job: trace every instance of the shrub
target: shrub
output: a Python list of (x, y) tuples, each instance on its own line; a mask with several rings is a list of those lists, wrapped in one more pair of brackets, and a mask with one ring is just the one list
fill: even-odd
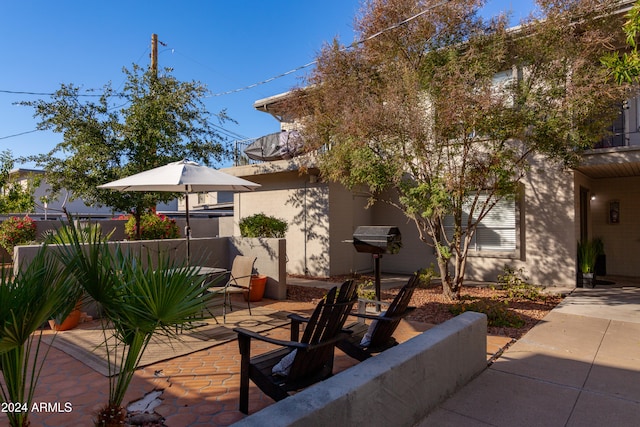
[(419, 284), (418, 287), (423, 288), (428, 288), (431, 284), (432, 279), (435, 277), (439, 277), (439, 275), (432, 263), (428, 268), (422, 268), (417, 272), (419, 280)]
[(503, 273), (498, 275), (498, 284), (507, 291), (507, 295), (509, 299), (522, 298), (532, 300), (544, 299), (544, 296), (540, 294), (541, 287), (527, 283), (528, 277), (525, 276), (524, 268), (516, 269), (504, 264)]
[(36, 225), (33, 219), (26, 215), (24, 218), (12, 217), (0, 223), (0, 245), (7, 250), (9, 254), (13, 254), (13, 248), (18, 245), (30, 243), (34, 241), (36, 237)]
[[(79, 239), (84, 242), (89, 240), (90, 236), (99, 235), (104, 242), (108, 241), (115, 232), (115, 228), (110, 232), (104, 236), (102, 236), (101, 227), (99, 223), (87, 223), (83, 224), (78, 224), (73, 226), (77, 231)], [(44, 241), (48, 243), (67, 244), (72, 243), (71, 238), (71, 234), (69, 230), (71, 226), (69, 225), (65, 225), (55, 230), (48, 231), (44, 236)], [(119, 218), (123, 220), (127, 218)]]
[(268, 216), (262, 213), (259, 213), (242, 219), (239, 224), (241, 236), (245, 237), (283, 238), (288, 228), (287, 222), (272, 216)]
[(471, 301), (465, 301), (455, 304), (450, 307), (450, 312), (456, 316), (466, 311), (472, 311), (487, 314), (488, 326), (503, 327), (509, 327), (520, 328), (525, 325), (525, 321), (517, 314), (509, 310), (508, 302), (490, 299), (479, 299)]
[(374, 300), (376, 299), (376, 295), (374, 282), (370, 280), (367, 280), (358, 284), (357, 289), (358, 296), (365, 299)]
[[(165, 239), (171, 239), (180, 237), (179, 229), (174, 219), (166, 217), (165, 215), (152, 213), (146, 213), (141, 216), (140, 225), (141, 232), (140, 237), (142, 240)], [(125, 225), (125, 233), (130, 240), (134, 240), (137, 239), (137, 231), (135, 217), (131, 215)]]

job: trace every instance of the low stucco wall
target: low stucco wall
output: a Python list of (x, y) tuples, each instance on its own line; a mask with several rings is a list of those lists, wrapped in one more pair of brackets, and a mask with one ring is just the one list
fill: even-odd
[(286, 262), (287, 258), (286, 251), (286, 240), (275, 238), (253, 238), (231, 237), (228, 238), (229, 246), (229, 255), (231, 261), (237, 255), (248, 255), (257, 257), (254, 267), (255, 271), (259, 274), (268, 276), (267, 283), (265, 289), (265, 297), (278, 300), (283, 300), (287, 298), (286, 285), (287, 267)]
[(233, 426), (277, 426), (324, 427), (329, 425), (342, 426), (413, 426), (445, 399), (476, 376), (487, 367), (486, 350), (487, 318), (483, 313), (466, 312), (413, 338), (286, 399), (276, 403), (238, 422)]
[[(255, 266), (256, 273), (269, 276), (265, 294), (266, 298), (279, 299), (286, 299), (286, 239), (256, 239), (236, 237), (222, 237), (220, 238), (194, 238), (190, 240), (190, 257), (192, 265), (230, 269), (233, 259), (237, 255), (255, 256), (257, 260)], [(152, 260), (159, 254), (167, 254), (179, 263), (186, 259), (186, 239), (167, 239), (165, 240), (133, 241), (111, 242), (107, 243), (115, 250), (117, 244), (124, 250), (139, 254), (143, 263), (146, 259), (148, 253)], [(29, 245), (14, 247), (14, 272), (27, 265), (33, 258), (39, 249), (41, 245)], [(50, 249), (55, 250), (54, 244)]]

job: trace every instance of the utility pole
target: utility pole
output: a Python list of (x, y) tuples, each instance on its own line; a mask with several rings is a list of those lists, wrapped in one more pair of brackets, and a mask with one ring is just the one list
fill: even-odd
[(152, 34), (151, 43), (151, 63), (150, 67), (153, 72), (154, 76), (158, 77), (157, 76), (158, 68), (158, 38), (157, 34)]

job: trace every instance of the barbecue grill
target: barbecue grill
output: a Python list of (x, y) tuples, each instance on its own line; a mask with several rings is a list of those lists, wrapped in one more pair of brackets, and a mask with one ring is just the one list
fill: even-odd
[(380, 287), (380, 260), (383, 254), (394, 254), (398, 253), (402, 245), (401, 238), (401, 234), (397, 226), (358, 226), (354, 233), (352, 242), (357, 252), (364, 253), (371, 253), (374, 260), (374, 269), (376, 297), (379, 302), (381, 296)]

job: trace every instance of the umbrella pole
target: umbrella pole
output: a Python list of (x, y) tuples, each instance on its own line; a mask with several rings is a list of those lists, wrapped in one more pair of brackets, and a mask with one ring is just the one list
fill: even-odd
[(185, 204), (186, 224), (185, 228), (186, 246), (186, 257), (187, 263), (189, 266), (190, 262), (190, 235), (189, 212), (189, 201), (188, 192), (186, 192), (185, 195)]

